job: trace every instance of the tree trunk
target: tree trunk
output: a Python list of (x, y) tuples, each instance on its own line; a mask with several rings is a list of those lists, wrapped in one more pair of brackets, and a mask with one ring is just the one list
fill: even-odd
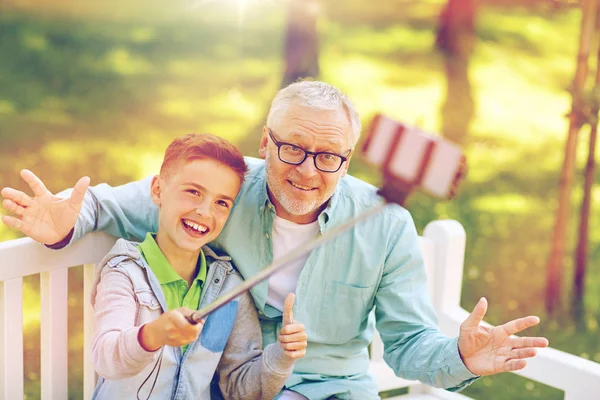
[(459, 145), (465, 146), (470, 129), (470, 125), (475, 113), (475, 106), (469, 76), (469, 57), (462, 55), (444, 54), (444, 66), (446, 78), (446, 93), (444, 102), (441, 108), (441, 132), (444, 137)]
[(476, 4), (476, 0), (448, 0), (441, 13), (438, 28), (436, 40), (436, 46), (443, 51), (452, 54), (462, 54), (470, 55), (473, 45), (475, 36), (474, 32), (475, 26)]
[[(319, 49), (318, 42), (317, 21), (320, 9), (320, 0), (289, 0), (286, 34), (284, 41), (284, 67), (283, 76), (279, 88), (285, 87), (301, 78), (317, 78), (319, 74)], [(270, 105), (269, 103), (262, 117), (258, 121), (237, 144), (243, 154), (250, 156), (258, 156), (258, 149), (263, 127), (266, 122)]]
[(583, 0), (582, 19), (577, 65), (572, 90), (573, 103), (569, 116), (569, 126), (567, 139), (565, 147), (565, 154), (561, 172), (558, 197), (558, 203), (551, 250), (547, 268), (546, 308), (549, 313), (555, 312), (560, 303), (561, 292), (560, 287), (562, 278), (567, 226), (570, 210), (570, 201), (576, 157), (576, 149), (578, 134), (581, 127), (586, 121), (584, 90), (586, 80), (588, 73), (588, 59), (590, 51), (591, 40), (595, 26), (597, 0)]
[(302, 78), (316, 78), (319, 74), (319, 61), (318, 63), (319, 52), (317, 26), (317, 18), (319, 10), (319, 4), (318, 0), (305, 0), (301, 1), (289, 0), (287, 28), (285, 42), (285, 68), (283, 78), (281, 84), (282, 88)]
[[(577, 249), (575, 255), (575, 269), (573, 291), (573, 313), (576, 317), (580, 321), (584, 314), (584, 306), (585, 276), (587, 267), (588, 259), (589, 225), (589, 218), (592, 201), (592, 187), (594, 182), (595, 168), (595, 150), (597, 139), (598, 115), (600, 108), (600, 45), (598, 45), (596, 68), (595, 82), (593, 91), (592, 104), (590, 111), (590, 119), (591, 127), (589, 140), (588, 155), (584, 177), (584, 191), (580, 214)], [(600, 21), (599, 10), (596, 10), (596, 39), (600, 38)]]
[(442, 123), (441, 129), (443, 136), (458, 144), (463, 145), (467, 137), (475, 109), (471, 86), (468, 73), (470, 59), (476, 38), (475, 31), (476, 0), (448, 0), (440, 16), (436, 42), (437, 48), (442, 52), (446, 78), (446, 95), (444, 103), (441, 109)]
[[(595, 150), (597, 135), (598, 122), (596, 120), (591, 128), (588, 154), (588, 158), (585, 171), (584, 192), (580, 215), (579, 234), (575, 260), (575, 265), (573, 310), (578, 319), (582, 317), (584, 313), (584, 308), (583, 303), (586, 267), (588, 261), (589, 223), (589, 219), (592, 196), (592, 187), (594, 182), (595, 166)], [(594, 115), (598, 115), (598, 108), (596, 108)]]

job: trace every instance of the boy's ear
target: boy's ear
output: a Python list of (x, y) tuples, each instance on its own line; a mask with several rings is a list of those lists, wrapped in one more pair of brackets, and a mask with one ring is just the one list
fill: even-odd
[(268, 128), (264, 125), (262, 132), (262, 133), (259, 150), (259, 154), (260, 158), (265, 159), (266, 157), (267, 147), (269, 138), (268, 133)]
[(153, 203), (160, 207), (161, 205), (161, 192), (162, 188), (163, 180), (159, 175), (155, 175), (152, 180), (151, 185), (150, 192), (151, 190), (151, 196)]

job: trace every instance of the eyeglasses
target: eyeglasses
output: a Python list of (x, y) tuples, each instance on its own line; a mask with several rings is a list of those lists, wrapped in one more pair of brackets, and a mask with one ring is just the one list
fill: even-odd
[(303, 163), (309, 155), (313, 156), (314, 164), (317, 169), (323, 172), (330, 173), (334, 173), (338, 171), (344, 162), (346, 162), (351, 152), (351, 150), (344, 156), (329, 152), (313, 152), (305, 150), (298, 146), (288, 143), (278, 141), (274, 136), (272, 130), (267, 127), (270, 137), (273, 142), (278, 148), (278, 157), (282, 162), (293, 165), (299, 165)]

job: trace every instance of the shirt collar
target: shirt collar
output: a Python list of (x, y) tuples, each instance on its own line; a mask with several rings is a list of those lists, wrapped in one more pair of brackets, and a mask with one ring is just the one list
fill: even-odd
[[(183, 280), (172, 267), (160, 249), (156, 242), (154, 234), (147, 233), (145, 240), (139, 245), (140, 251), (148, 264), (156, 276), (161, 285)], [(207, 271), (206, 260), (203, 252), (201, 249), (198, 259), (199, 266), (198, 272), (194, 280), (204, 282), (206, 279)]]

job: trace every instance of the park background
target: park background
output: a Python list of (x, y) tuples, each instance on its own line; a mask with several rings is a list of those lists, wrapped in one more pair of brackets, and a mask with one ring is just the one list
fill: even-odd
[[(3, 0), (0, 4), (0, 185), (27, 189), (19, 177), (19, 169), (30, 168), (55, 192), (73, 185), (81, 175), (89, 175), (93, 183), (122, 184), (158, 172), (165, 146), (175, 137), (190, 132), (211, 132), (239, 144), (246, 155), (256, 155), (259, 133), (274, 94), (287, 79), (291, 60), (289, 26), (299, 18), (308, 28), (310, 62), (305, 67), (321, 79), (341, 88), (355, 102), (366, 128), (377, 111), (459, 142), (468, 155), (469, 173), (456, 199), (444, 203), (417, 193), (408, 204), (420, 232), (429, 221), (445, 217), (460, 221), (468, 235), (461, 306), (470, 310), (481, 296), (489, 298), (488, 322), (496, 324), (531, 313), (542, 317), (542, 324), (528, 333), (546, 335), (554, 347), (600, 363), (600, 213), (600, 190), (594, 185), (589, 224), (589, 258), (582, 306), (573, 312), (573, 254), (577, 236), (589, 127), (584, 127), (579, 138), (571, 214), (566, 231), (566, 247), (558, 306), (551, 314), (545, 310), (546, 272), (554, 226), (560, 173), (565, 151), (571, 97), (569, 90), (575, 71), (582, 14), (579, 2), (542, 0), (474, 0), (475, 37), (452, 59), (436, 39), (447, 0), (296, 0), (297, 6), (281, 0), (187, 0), (165, 1)], [(39, 275), (25, 278), (25, 374), (27, 399), (39, 398)], [(477, 399), (562, 399), (561, 392), (511, 374), (482, 378), (464, 392)], [(82, 398), (82, 302), (82, 271), (75, 267), (69, 271), (70, 342), (69, 375), (70, 399)], [(377, 173), (356, 158), (351, 166), (351, 174), (377, 184)], [(20, 234), (0, 224), (0, 241), (18, 238)]]

